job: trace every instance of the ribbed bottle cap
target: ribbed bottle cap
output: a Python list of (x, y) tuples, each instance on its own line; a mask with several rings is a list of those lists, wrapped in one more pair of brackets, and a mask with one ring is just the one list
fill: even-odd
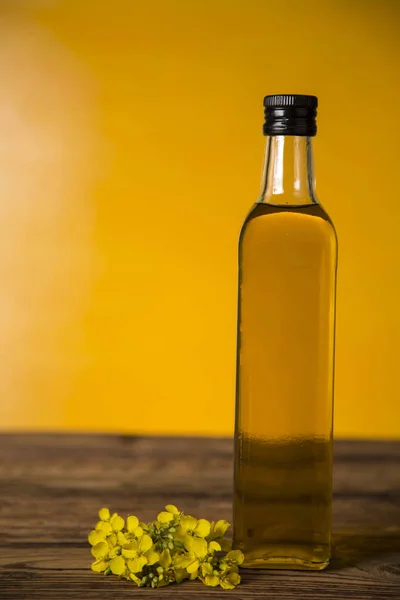
[(264, 98), (264, 104), (265, 122), (263, 128), (264, 135), (286, 135), (315, 136), (317, 131), (316, 120), (318, 101), (317, 96), (305, 95), (291, 95), (269, 95)]

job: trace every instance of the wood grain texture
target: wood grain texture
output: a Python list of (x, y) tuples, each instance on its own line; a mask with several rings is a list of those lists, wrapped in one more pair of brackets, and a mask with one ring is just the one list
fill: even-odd
[(331, 568), (321, 573), (270, 571), (243, 571), (243, 584), (231, 592), (190, 583), (158, 590), (141, 589), (112, 577), (107, 578), (89, 571), (91, 557), (86, 538), (102, 505), (124, 514), (134, 512), (149, 521), (168, 502), (173, 502), (186, 511), (209, 519), (230, 518), (232, 493), (232, 442), (224, 439), (126, 437), (83, 435), (1, 435), (0, 443), (0, 600), (38, 599), (43, 600), (92, 599), (105, 600), (149, 597), (155, 600), (163, 598), (190, 599), (235, 597), (243, 600), (261, 598), (279, 600), (336, 599), (341, 600), (400, 599), (400, 442), (338, 441), (335, 446), (334, 515), (334, 557)]

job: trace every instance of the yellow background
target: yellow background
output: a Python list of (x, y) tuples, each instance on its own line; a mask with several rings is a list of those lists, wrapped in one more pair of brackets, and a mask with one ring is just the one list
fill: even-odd
[(234, 403), (237, 235), (244, 216), (257, 197), (264, 146), (262, 100), (266, 93), (314, 93), (320, 97), (319, 135), (316, 141), (317, 193), (337, 226), (340, 245), (337, 334), (336, 435), (399, 437), (400, 244), (398, 64), (399, 48), (399, 2), (389, 1), (152, 0), (0, 0), (0, 429), (88, 430), (166, 433), (231, 434), (233, 425)]

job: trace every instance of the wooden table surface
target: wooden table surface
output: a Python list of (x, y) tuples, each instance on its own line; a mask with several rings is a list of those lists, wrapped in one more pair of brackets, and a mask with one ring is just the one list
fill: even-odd
[(197, 583), (186, 583), (157, 590), (138, 588), (125, 581), (92, 573), (89, 568), (91, 557), (86, 535), (95, 522), (98, 509), (104, 505), (123, 514), (134, 512), (145, 521), (153, 519), (166, 503), (174, 503), (187, 512), (210, 519), (231, 518), (232, 484), (232, 442), (222, 439), (129, 437), (77, 435), (0, 435), (0, 600), (47, 599), (61, 600), (74, 599), (122, 600), (148, 597), (153, 600), (164, 598), (190, 599), (211, 598), (328, 600), (400, 599), (400, 442), (363, 442), (337, 441), (335, 447), (334, 525), (334, 558), (330, 568), (322, 572), (255, 571), (243, 570), (243, 583), (232, 591), (210, 588)]

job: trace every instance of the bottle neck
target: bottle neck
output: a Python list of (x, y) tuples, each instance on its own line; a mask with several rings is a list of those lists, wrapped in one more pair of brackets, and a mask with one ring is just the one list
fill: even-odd
[(279, 135), (267, 137), (265, 157), (262, 181), (261, 194), (259, 201), (275, 205), (284, 205), (293, 206), (314, 204), (318, 203), (315, 191), (315, 181), (313, 163), (312, 138), (305, 136), (288, 136)]

